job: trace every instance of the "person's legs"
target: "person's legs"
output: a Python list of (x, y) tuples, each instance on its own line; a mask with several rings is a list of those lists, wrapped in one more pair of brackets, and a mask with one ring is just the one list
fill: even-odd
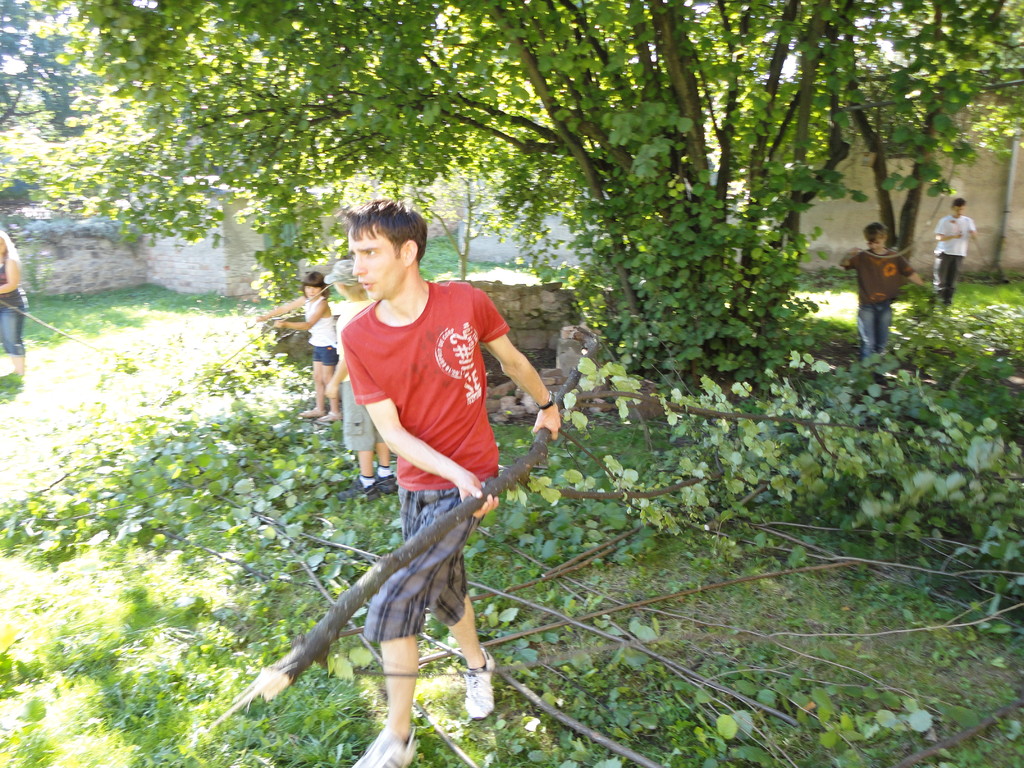
[(384, 442), (376, 442), (375, 447), (378, 467), (390, 468), (391, 454), (388, 445)]
[(14, 369), (14, 373), (23, 376), (25, 372), (25, 354), (23, 338), (24, 315), (12, 307), (0, 307), (0, 337), (5, 351), (10, 357)]
[(873, 305), (867, 304), (859, 305), (857, 321), (858, 332), (860, 339), (860, 361), (864, 361), (873, 354), (876, 345), (875, 336), (875, 311)]
[(933, 283), (936, 295), (944, 304), (949, 305), (952, 300), (953, 286), (956, 276), (958, 261), (958, 256), (942, 253), (936, 255), (933, 274)]
[(333, 378), (333, 369), (330, 377), (326, 383), (326, 395), (329, 405), (329, 415), (321, 420), (330, 421), (342, 420), (341, 401), (341, 386), (333, 389), (329, 387), (330, 382), (330, 378)]
[(881, 355), (885, 352), (892, 318), (892, 306), (891, 301), (885, 301), (875, 305), (874, 330), (874, 353)]
[(403, 741), (407, 740), (411, 731), (411, 716), (419, 662), (418, 649), (415, 637), (403, 637), (381, 643), (381, 651), (383, 658), (383, 669), (386, 676), (386, 688), (388, 703), (388, 716), (386, 726), (395, 736)]
[(315, 397), (315, 405), (313, 409), (301, 412), (299, 416), (303, 418), (316, 419), (326, 415), (326, 411), (324, 407), (324, 389), (320, 373), (322, 367), (322, 363), (316, 359), (318, 348), (314, 347), (314, 359), (312, 365), (312, 373), (314, 385)]
[(375, 478), (374, 463), (374, 451), (357, 451), (357, 459), (361, 476), (368, 478)]
[(484, 666), (486, 660), (483, 649), (480, 643), (475, 621), (475, 613), (468, 595), (465, 599), (465, 607), (463, 617), (456, 623), (448, 627), (455, 638), (470, 668), (479, 668)]
[[(364, 629), (364, 638), (381, 644), (388, 697), (388, 716), (385, 729), (356, 766), (370, 768), (389, 763), (378, 757), (385, 752), (394, 765), (406, 765), (412, 760), (414, 747), (411, 737), (411, 716), (418, 664), (418, 652), (415, 637), (422, 630), (428, 605), (442, 621), (452, 626), (465, 620), (466, 592), (462, 550), (477, 521), (470, 519), (394, 573), (371, 600)], [(460, 498), (456, 488), (445, 491), (401, 491), (403, 537), (407, 540), (458, 504)], [(457, 602), (454, 594), (459, 588)]]
[[(325, 411), (326, 385), (333, 375), (334, 366), (328, 366), (321, 362), (314, 362), (313, 366), (313, 370), (315, 390), (315, 409), (319, 411)], [(330, 370), (330, 372), (325, 379), (325, 371)]]
[(956, 286), (959, 272), (959, 267), (962, 260), (962, 256), (949, 256), (949, 266), (947, 278), (947, 294), (946, 305), (951, 304), (956, 290)]

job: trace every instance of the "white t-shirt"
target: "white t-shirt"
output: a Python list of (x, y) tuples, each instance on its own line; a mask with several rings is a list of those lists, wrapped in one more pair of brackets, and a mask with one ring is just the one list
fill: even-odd
[(957, 235), (957, 238), (937, 242), (937, 250), (952, 255), (967, 256), (969, 235), (977, 232), (974, 222), (970, 217), (963, 215), (956, 217), (948, 214), (938, 222), (935, 231), (935, 235)]
[[(329, 314), (319, 320), (310, 329), (310, 344), (317, 347), (335, 346), (337, 342), (334, 317)], [(306, 322), (310, 322), (326, 303), (326, 299), (321, 296), (305, 302), (304, 311)]]

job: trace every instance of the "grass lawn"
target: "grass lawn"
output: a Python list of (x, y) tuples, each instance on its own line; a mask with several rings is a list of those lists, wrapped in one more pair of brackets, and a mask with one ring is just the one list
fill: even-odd
[[(257, 351), (253, 305), (205, 296), (184, 297), (149, 287), (91, 297), (33, 300), (32, 312), (92, 346), (29, 328), (29, 374), (22, 388), (0, 391), (7, 461), (0, 479), (0, 518), (6, 528), (0, 570), (0, 768), (287, 767), (352, 764), (381, 727), (385, 707), (376, 663), (354, 635), (339, 640), (329, 670), (314, 667), (275, 700), (255, 703), (214, 730), (210, 726), (260, 669), (278, 659), (368, 565), (351, 547), (382, 554), (400, 543), (394, 499), (343, 504), (333, 496), (357, 471), (340, 444), (340, 427), (299, 423), (292, 414), (307, 395), (307, 373)], [(1024, 657), (1020, 629), (999, 620), (977, 621), (979, 608), (938, 597), (935, 583), (916, 570), (862, 566), (775, 576), (708, 590), (709, 585), (820, 562), (781, 538), (760, 536), (739, 522), (693, 520), (674, 536), (646, 527), (618, 500), (549, 503), (531, 496), (504, 502), (466, 549), (470, 579), (511, 594), (475, 602), (482, 633), (503, 666), (551, 706), (663, 766), (887, 766), (974, 723), (1019, 695)], [(465, 718), (459, 663), (444, 657), (425, 666), (418, 699), (427, 715), (417, 715), (420, 766), (464, 766), (444, 741), (453, 741), (480, 767), (620, 768), (631, 763), (536, 708), (499, 679), (495, 715), (479, 723)], [(925, 764), (954, 768), (1024, 765), (1021, 711)], [(668, 438), (658, 423), (644, 431), (609, 421), (592, 433), (589, 449), (644, 466)], [(813, 291), (823, 341), (853, 332), (850, 290)], [(572, 574), (513, 590), (620, 533), (622, 544)], [(853, 531), (816, 533), (816, 544), (871, 556), (870, 541)], [(530, 442), (527, 425), (496, 428), (504, 461), (519, 456)], [(553, 451), (548, 466), (582, 466), (588, 459), (564, 440)], [(426, 657), (452, 641), (432, 618), (420, 647)], [(596, 612), (591, 631), (574, 626), (541, 629), (559, 616)], [(683, 590), (695, 594), (616, 613), (615, 606)], [(991, 302), (993, 294), (963, 287), (963, 307)], [(1019, 284), (994, 288), (1024, 304)], [(635, 636), (663, 661), (621, 639)], [(765, 707), (797, 721), (787, 726)], [(537, 634), (504, 639), (529, 628)]]

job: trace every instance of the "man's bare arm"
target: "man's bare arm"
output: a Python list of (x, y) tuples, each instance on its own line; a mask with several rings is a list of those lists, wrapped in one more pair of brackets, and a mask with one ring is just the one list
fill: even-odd
[[(366, 409), (381, 436), (393, 452), (421, 470), (441, 477), (451, 482), (459, 489), (461, 497), (483, 498), (482, 485), (479, 479), (471, 472), (436, 450), (419, 438), (409, 433), (401, 423), (395, 404), (392, 400), (387, 399), (366, 405)], [(496, 507), (499, 500), (488, 495), (482, 508), (476, 515), (481, 517)]]
[[(549, 402), (550, 394), (536, 369), (526, 356), (512, 344), (507, 335), (504, 335), (484, 345), (499, 361), (503, 370), (519, 388), (531, 396), (540, 406)], [(533, 430), (535, 432), (542, 428), (547, 428), (551, 433), (552, 439), (557, 438), (561, 424), (561, 415), (559, 409), (553, 406), (539, 411)]]

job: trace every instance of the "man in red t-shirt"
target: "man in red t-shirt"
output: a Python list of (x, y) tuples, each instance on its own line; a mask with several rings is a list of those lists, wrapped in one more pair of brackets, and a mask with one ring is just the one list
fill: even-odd
[[(507, 338), (509, 327), (485, 293), (465, 283), (436, 284), (425, 280), (418, 269), (426, 244), (427, 227), (421, 215), (403, 203), (377, 199), (346, 213), (355, 275), (375, 304), (350, 321), (341, 337), (356, 401), (365, 406), (380, 434), (397, 455), (403, 534), (407, 539), (468, 497), (483, 498), (482, 482), (498, 473), (498, 451), (485, 408), (485, 373), (481, 343), (499, 360), (505, 373), (540, 405), (534, 432), (546, 427), (556, 438), (562, 419), (535, 367)], [(388, 697), (388, 720), (385, 728), (354, 768), (403, 768), (416, 754), (410, 718), (419, 659), (415, 636), (422, 630), (426, 607), (451, 629), (468, 664), (466, 706), (471, 718), (483, 718), (493, 710), (491, 678), (496, 662), (480, 645), (467, 592), (462, 550), (478, 519), (497, 507), (498, 499), (488, 495), (476, 516), (390, 578), (370, 603), (363, 635), (381, 644)]]

